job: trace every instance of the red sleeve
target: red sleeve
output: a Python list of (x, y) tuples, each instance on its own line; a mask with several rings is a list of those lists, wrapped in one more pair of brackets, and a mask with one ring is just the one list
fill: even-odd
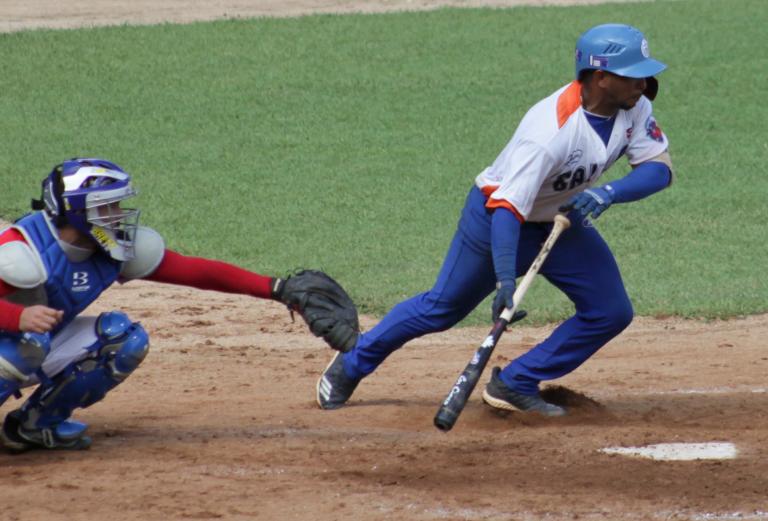
[[(19, 332), (19, 323), (21, 314), (24, 310), (24, 306), (3, 300), (1, 298), (18, 290), (17, 288), (0, 279), (0, 329), (10, 332)], [(19, 241), (26, 242), (22, 234), (17, 229), (9, 228), (0, 235), (0, 245), (15, 241)]]
[(166, 248), (163, 259), (158, 267), (151, 275), (147, 276), (144, 280), (188, 286), (200, 289), (249, 295), (260, 298), (271, 298), (271, 277), (263, 276), (224, 262), (196, 257), (185, 256)]
[(19, 326), (21, 314), (25, 308), (21, 305), (9, 302), (4, 300), (0, 300), (0, 330), (2, 330), (15, 333), (20, 332)]

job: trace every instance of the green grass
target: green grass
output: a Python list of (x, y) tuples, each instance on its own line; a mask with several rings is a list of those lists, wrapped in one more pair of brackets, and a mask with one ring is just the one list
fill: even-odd
[[(324, 268), (346, 285), (364, 312), (381, 314), (398, 301), (432, 285), (473, 177), (496, 158), (528, 107), (571, 79), (574, 40), (589, 26), (611, 21), (628, 22), (645, 30), (655, 56), (668, 63), (654, 111), (669, 140), (678, 178), (672, 188), (647, 200), (610, 209), (597, 223), (615, 252), (638, 314), (722, 317), (767, 311), (764, 244), (767, 152), (764, 100), (768, 60), (760, 48), (768, 15), (768, 3), (761, 0), (706, 1), (702, 0), (574, 7), (494, 9), (445, 9), (432, 12), (242, 20), (190, 24), (0, 34), (0, 170), (5, 188), (0, 194), (0, 216), (11, 218), (24, 212), (42, 177), (62, 158), (91, 154), (116, 161), (134, 174), (141, 193), (142, 222), (160, 230), (170, 246), (185, 253), (225, 259), (264, 273), (284, 273), (296, 266)], [(542, 280), (534, 286), (525, 301), (535, 323), (568, 316), (570, 303)], [(488, 322), (487, 302), (466, 323)], [(628, 169), (621, 164), (611, 176), (623, 175)]]

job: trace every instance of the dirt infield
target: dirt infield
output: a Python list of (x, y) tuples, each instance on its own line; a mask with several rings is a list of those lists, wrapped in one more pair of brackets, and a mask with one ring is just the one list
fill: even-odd
[[(242, 519), (331, 521), (345, 519), (459, 520), (611, 519), (768, 519), (768, 396), (766, 392), (768, 316), (712, 323), (640, 319), (578, 371), (556, 383), (572, 408), (569, 418), (547, 419), (513, 414), (498, 416), (481, 403), (477, 392), (452, 432), (439, 432), (430, 423), (438, 405), (486, 330), (467, 328), (420, 339), (394, 355), (377, 373), (362, 383), (348, 408), (322, 412), (313, 403), (315, 381), (332, 354), (276, 303), (141, 282), (110, 289), (93, 312), (121, 307), (152, 332), (153, 348), (141, 368), (104, 401), (76, 415), (93, 426), (94, 448), (82, 453), (30, 453), (19, 456), (0, 455), (0, 489), (5, 519), (20, 521), (116, 519)], [(735, 443), (740, 453), (735, 460), (662, 462), (599, 453), (599, 448), (674, 442), (727, 442)], [(492, 363), (502, 364), (545, 336), (548, 328), (518, 328), (503, 338)]]
[[(321, 341), (310, 336), (302, 322), (292, 323), (285, 309), (271, 302), (142, 282), (111, 288), (89, 313), (121, 308), (150, 331), (153, 346), (141, 368), (102, 402), (76, 415), (90, 424), (95, 447), (83, 452), (0, 454), (0, 519), (9, 521), (222, 519), (229, 520), (617, 520), (768, 520), (768, 315), (721, 322), (637, 319), (628, 330), (550, 392), (572, 408), (568, 418), (545, 419), (517, 414), (497, 415), (481, 403), (477, 390), (454, 430), (443, 434), (431, 425), (436, 408), (488, 328), (464, 328), (419, 339), (397, 353), (359, 388), (348, 408), (323, 412), (314, 405), (315, 382), (332, 354)], [(215, 12), (244, 16), (283, 5), (288, 15), (308, 11), (430, 7), (450, 2), (379, 2), (309, 1), (224, 2), (168, 1), (151, 11), (152, 2), (30, 0), (1, 8), (3, 29), (77, 24), (165, 21), (171, 12), (180, 21), (211, 18)], [(739, 451), (736, 459), (664, 462), (600, 453), (603, 447), (647, 445), (666, 442), (733, 442)], [(503, 338), (491, 363), (501, 366), (546, 336), (550, 328), (517, 327)], [(12, 399), (0, 409), (0, 415), (21, 403)], [(364, 329), (375, 322), (364, 316)]]
[[(129, 24), (183, 23), (224, 18), (238, 18), (262, 16), (294, 16), (319, 13), (348, 13), (352, 12), (371, 13), (401, 10), (428, 10), (446, 6), (463, 7), (476, 7), (481, 6), (504, 7), (520, 5), (565, 5), (605, 3), (605, 0), (161, 0), (68, 0), (63, 2), (52, 0), (3, 0), (0, 4), (0, 32), (39, 28), (69, 28), (100, 25)], [(616, 3), (632, 0), (611, 0)]]

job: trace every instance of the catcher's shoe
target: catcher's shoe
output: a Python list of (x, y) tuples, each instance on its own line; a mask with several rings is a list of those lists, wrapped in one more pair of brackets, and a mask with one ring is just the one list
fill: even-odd
[(91, 438), (85, 435), (88, 426), (82, 422), (67, 420), (49, 428), (28, 428), (24, 426), (23, 418), (24, 414), (22, 410), (18, 409), (9, 413), (6, 417), (0, 432), (0, 441), (5, 448), (11, 452), (18, 453), (34, 449), (84, 450), (89, 448), (92, 442)]
[(483, 393), (483, 401), (492, 407), (499, 409), (512, 411), (535, 412), (545, 416), (562, 416), (566, 415), (566, 409), (557, 405), (547, 402), (538, 394), (532, 395), (527, 395), (521, 394), (512, 390), (500, 379), (500, 367), (494, 367), (492, 371), (492, 376)]
[(316, 400), (321, 409), (336, 409), (342, 407), (349, 399), (361, 380), (348, 377), (344, 370), (343, 363), (343, 353), (339, 352), (334, 357), (324, 371), (317, 383)]

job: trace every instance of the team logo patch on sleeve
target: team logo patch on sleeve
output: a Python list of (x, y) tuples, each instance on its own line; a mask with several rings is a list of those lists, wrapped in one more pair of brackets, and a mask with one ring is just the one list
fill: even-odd
[(662, 130), (660, 128), (657, 124), (655, 119), (651, 116), (649, 116), (646, 122), (645, 126), (647, 134), (650, 138), (662, 143), (664, 139)]

